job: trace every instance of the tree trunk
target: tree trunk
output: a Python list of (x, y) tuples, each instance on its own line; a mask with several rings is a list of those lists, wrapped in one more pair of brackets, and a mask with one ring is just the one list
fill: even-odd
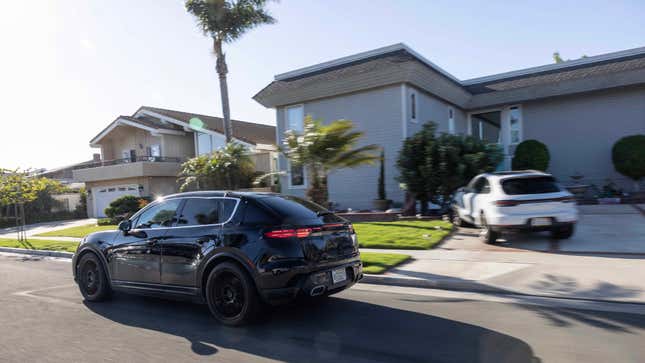
[(227, 82), (227, 76), (228, 71), (224, 52), (223, 54), (221, 40), (217, 39), (214, 39), (214, 49), (217, 59), (216, 68), (219, 78), (223, 118), (223, 125), (227, 144), (232, 141), (232, 127), (230, 117), (230, 113)]
[(323, 171), (318, 170), (312, 166), (307, 167), (308, 173), (308, 180), (309, 186), (307, 190), (307, 197), (312, 201), (325, 207), (328, 207), (328, 197), (327, 182), (327, 178)]

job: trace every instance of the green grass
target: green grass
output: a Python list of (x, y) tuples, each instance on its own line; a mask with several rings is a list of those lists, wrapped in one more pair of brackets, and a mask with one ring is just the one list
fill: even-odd
[(393, 253), (383, 253), (361, 252), (361, 259), (363, 263), (363, 272), (370, 274), (380, 274), (391, 268), (396, 266), (406, 261), (412, 257), (408, 255)]
[(114, 230), (117, 228), (115, 225), (111, 225), (101, 226), (89, 224), (84, 226), (72, 227), (64, 229), (56, 230), (39, 234), (38, 236), (49, 237), (74, 237), (81, 238), (91, 233), (99, 231)]
[(449, 234), (453, 227), (450, 222), (438, 220), (413, 220), (409, 221), (383, 222), (365, 222), (353, 224), (357, 234), (360, 246), (365, 248), (406, 249), (429, 249), (433, 247)]
[(54, 241), (48, 240), (38, 240), (34, 239), (23, 242), (13, 239), (0, 239), (0, 247), (24, 248), (25, 249), (48, 250), (54, 251), (75, 252), (77, 248), (79, 242)]

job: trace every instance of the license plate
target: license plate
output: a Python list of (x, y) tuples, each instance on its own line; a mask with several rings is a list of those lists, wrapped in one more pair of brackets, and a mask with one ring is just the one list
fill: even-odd
[(534, 218), (532, 219), (531, 220), (531, 226), (547, 226), (551, 225), (551, 219), (549, 218)]
[(345, 268), (341, 268), (333, 270), (332, 271), (332, 280), (333, 284), (335, 284), (346, 280), (347, 276)]

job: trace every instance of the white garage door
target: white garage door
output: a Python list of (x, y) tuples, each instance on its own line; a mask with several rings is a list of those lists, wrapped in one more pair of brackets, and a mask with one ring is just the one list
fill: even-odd
[(92, 189), (93, 200), (94, 204), (94, 215), (99, 218), (105, 217), (104, 211), (112, 201), (122, 196), (129, 195), (140, 196), (138, 185), (120, 185), (122, 186), (99, 187)]

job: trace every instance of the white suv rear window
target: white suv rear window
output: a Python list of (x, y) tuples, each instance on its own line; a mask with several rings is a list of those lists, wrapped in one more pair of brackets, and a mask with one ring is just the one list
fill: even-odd
[(503, 180), (501, 184), (505, 194), (510, 195), (535, 194), (552, 193), (562, 191), (553, 177), (544, 176), (546, 177), (534, 177), (514, 178)]

